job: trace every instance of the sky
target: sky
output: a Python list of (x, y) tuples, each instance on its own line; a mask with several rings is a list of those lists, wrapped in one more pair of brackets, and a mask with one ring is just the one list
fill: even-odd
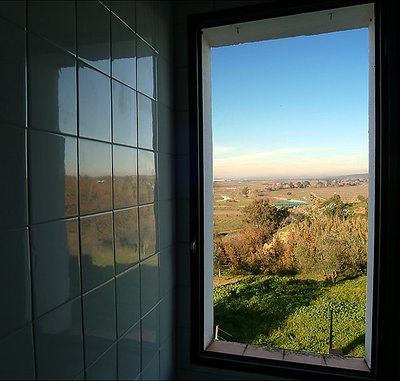
[(212, 114), (214, 178), (263, 177), (320, 177), (364, 173), (368, 173), (368, 29), (354, 30), (249, 43), (212, 49)]

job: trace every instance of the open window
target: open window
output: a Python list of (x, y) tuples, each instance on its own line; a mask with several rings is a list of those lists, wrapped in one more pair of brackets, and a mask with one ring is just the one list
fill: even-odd
[[(376, 90), (375, 57), (381, 55), (380, 37), (376, 30), (375, 3), (346, 2), (328, 2), (306, 2), (295, 6), (280, 2), (274, 2), (256, 7), (245, 7), (239, 12), (218, 12), (191, 18), (190, 26), (189, 53), (191, 90), (190, 99), (192, 197), (192, 221), (196, 222), (191, 226), (193, 239), (192, 294), (192, 322), (197, 329), (192, 332), (192, 354), (195, 361), (205, 364), (223, 366), (289, 375), (300, 370), (306, 377), (337, 376), (362, 379), (375, 379), (377, 372), (377, 353), (378, 285), (377, 278), (380, 248), (379, 243), (379, 224), (377, 213), (380, 198), (381, 180), (379, 170), (383, 151), (378, 149), (380, 136), (379, 122), (376, 116), (380, 103), (379, 94)], [(213, 259), (214, 248), (213, 215), (213, 163), (211, 77), (211, 48), (250, 42), (351, 30), (358, 28), (368, 28), (369, 53), (368, 126), (369, 143), (368, 194), (368, 252), (365, 351), (365, 359), (348, 359), (337, 357), (329, 361), (323, 356), (312, 358), (298, 354), (282, 357), (274, 352), (263, 351), (255, 346), (248, 347), (237, 343), (215, 343), (215, 329), (213, 309), (213, 278), (214, 274)]]

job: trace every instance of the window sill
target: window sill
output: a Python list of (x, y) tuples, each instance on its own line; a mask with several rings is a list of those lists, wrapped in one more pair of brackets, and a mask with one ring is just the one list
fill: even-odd
[(205, 349), (210, 352), (237, 355), (246, 357), (295, 363), (299, 363), (307, 365), (313, 365), (365, 372), (371, 372), (363, 358), (351, 358), (338, 355), (329, 355), (298, 351), (294, 351), (283, 349), (270, 348), (258, 345), (235, 343), (237, 342), (218, 341), (214, 341)]

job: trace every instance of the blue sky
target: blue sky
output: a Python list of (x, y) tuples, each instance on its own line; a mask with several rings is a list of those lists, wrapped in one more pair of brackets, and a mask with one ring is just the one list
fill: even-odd
[(368, 29), (347, 31), (266, 41), (212, 49), (212, 102), (214, 158), (214, 178), (229, 177), (330, 176), (357, 173), (366, 173), (368, 169)]

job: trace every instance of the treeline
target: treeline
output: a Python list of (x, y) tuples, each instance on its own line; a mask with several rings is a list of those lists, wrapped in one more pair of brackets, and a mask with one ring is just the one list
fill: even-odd
[(244, 215), (247, 226), (240, 232), (221, 237), (216, 234), (214, 238), (214, 258), (216, 270), (221, 269), (228, 269), (233, 273), (272, 274), (286, 274), (303, 273), (323, 277), (327, 280), (335, 281), (338, 276), (360, 275), (366, 272), (367, 260), (368, 216), (353, 214), (353, 205), (345, 203), (336, 195), (330, 199), (314, 206), (304, 213), (291, 213), (285, 208), (277, 208), (265, 200), (256, 200), (244, 209)]

